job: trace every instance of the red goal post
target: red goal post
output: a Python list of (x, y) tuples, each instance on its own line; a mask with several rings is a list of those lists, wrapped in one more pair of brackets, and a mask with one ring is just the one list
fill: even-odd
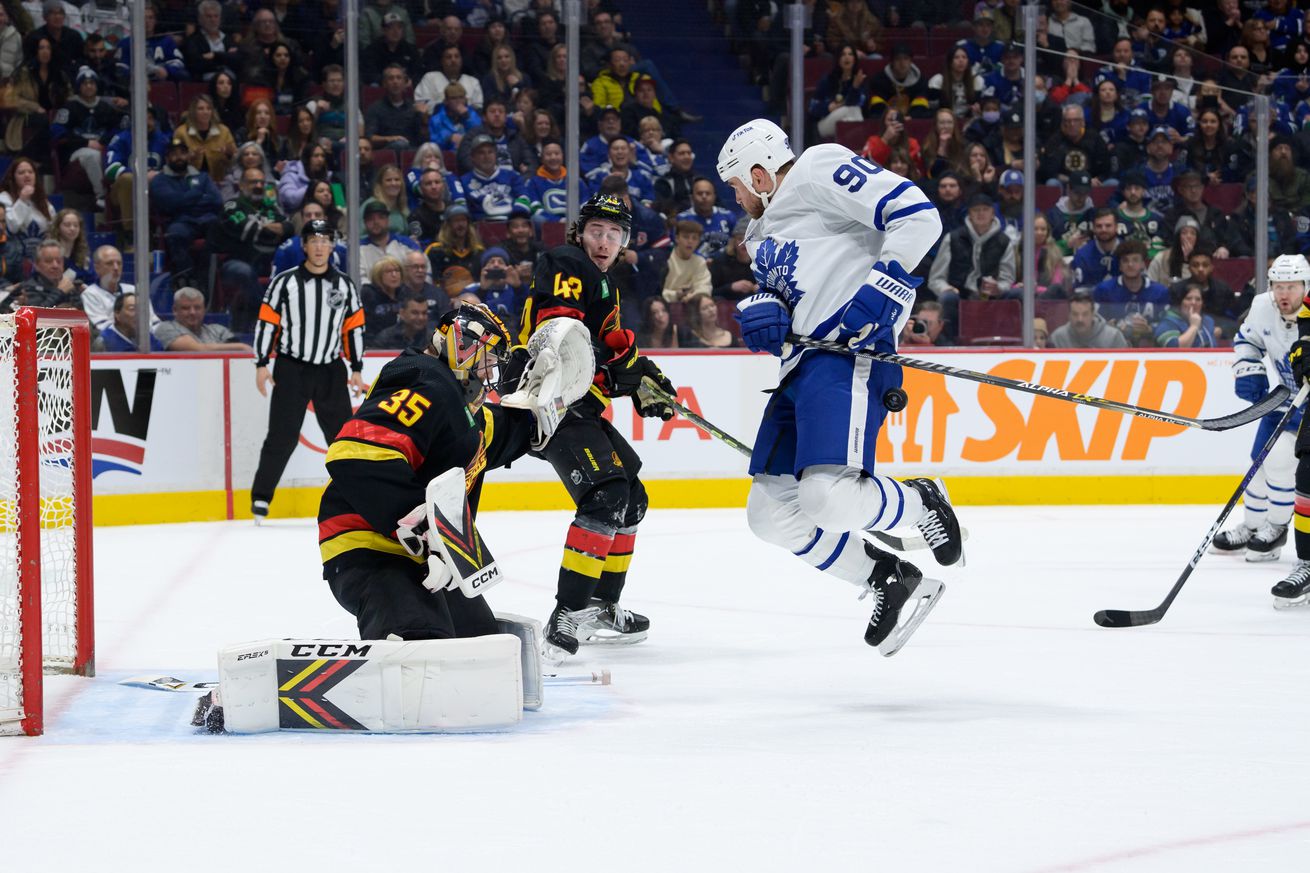
[(92, 565), (90, 326), (81, 310), (22, 309), (0, 316), (0, 734), (39, 735), (43, 730), (43, 671), (94, 675), (94, 624)]

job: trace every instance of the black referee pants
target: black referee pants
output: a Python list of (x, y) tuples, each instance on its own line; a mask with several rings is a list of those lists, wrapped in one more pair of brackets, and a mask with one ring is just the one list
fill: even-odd
[(286, 465), (297, 444), (308, 404), (313, 403), (315, 416), (329, 444), (333, 441), (353, 413), (347, 382), (347, 370), (342, 360), (326, 364), (313, 364), (280, 355), (273, 363), (273, 383), (269, 412), (269, 429), (261, 450), (259, 463), (251, 489), (251, 500), (271, 501)]

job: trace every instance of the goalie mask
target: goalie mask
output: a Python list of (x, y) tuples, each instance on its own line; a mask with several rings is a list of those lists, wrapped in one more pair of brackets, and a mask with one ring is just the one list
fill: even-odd
[(504, 366), (509, 362), (512, 342), (509, 331), (499, 317), (483, 304), (462, 304), (442, 316), (432, 338), (432, 346), (464, 385), (466, 398), (470, 404), (480, 403), (488, 391), (500, 389)]

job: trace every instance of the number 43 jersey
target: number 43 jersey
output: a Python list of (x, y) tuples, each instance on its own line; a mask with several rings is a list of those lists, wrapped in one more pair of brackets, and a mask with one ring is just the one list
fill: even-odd
[[(941, 235), (941, 223), (935, 207), (914, 183), (837, 144), (822, 144), (809, 148), (793, 163), (761, 218), (751, 221), (745, 240), (758, 284), (784, 295), (791, 308), (793, 333), (823, 339), (835, 339), (843, 311), (859, 289), (868, 282), (876, 262), (882, 271), (899, 277), (892, 264), (908, 275), (935, 246)], [(802, 351), (795, 349), (783, 359), (782, 374), (787, 374), (798, 362)], [(896, 300), (903, 308), (894, 333), (898, 334), (908, 318), (912, 302)]]
[(611, 284), (607, 273), (602, 272), (579, 247), (563, 244), (539, 256), (535, 267), (532, 285), (523, 311), (519, 340), (523, 345), (544, 321), (557, 317), (572, 317), (581, 320), (590, 333), (597, 351), (598, 366), (612, 354), (604, 345), (604, 335), (621, 328), (618, 289)]

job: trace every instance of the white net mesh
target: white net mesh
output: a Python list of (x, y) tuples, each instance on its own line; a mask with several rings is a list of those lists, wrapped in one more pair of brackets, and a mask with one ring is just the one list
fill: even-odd
[(43, 660), (46, 667), (61, 670), (71, 669), (76, 656), (77, 620), (75, 500), (73, 484), (74, 462), (72, 364), (71, 333), (67, 328), (37, 328), (39, 453), (40, 465), (41, 590), (43, 625)]
[[(21, 562), (24, 537), (40, 534), (43, 664), (46, 670), (72, 670), (77, 656), (77, 536), (74, 476), (76, 459), (73, 420), (72, 335), (68, 328), (36, 328), (37, 384), (22, 384), (18, 362), (19, 341), (14, 316), (0, 316), (0, 733), (14, 731), (13, 720), (22, 716), (25, 707), (22, 682)], [(19, 456), (36, 450), (39, 469), (39, 530), (23, 529), (20, 537)], [(19, 434), (16, 405), (19, 393), (35, 392), (37, 403), (36, 433)]]
[(18, 388), (14, 354), (15, 324), (13, 316), (0, 316), (0, 732), (11, 732), (17, 728), (16, 720), (22, 716), (21, 645), (19, 619), (17, 516), (18, 512), (17, 471), (16, 404)]

